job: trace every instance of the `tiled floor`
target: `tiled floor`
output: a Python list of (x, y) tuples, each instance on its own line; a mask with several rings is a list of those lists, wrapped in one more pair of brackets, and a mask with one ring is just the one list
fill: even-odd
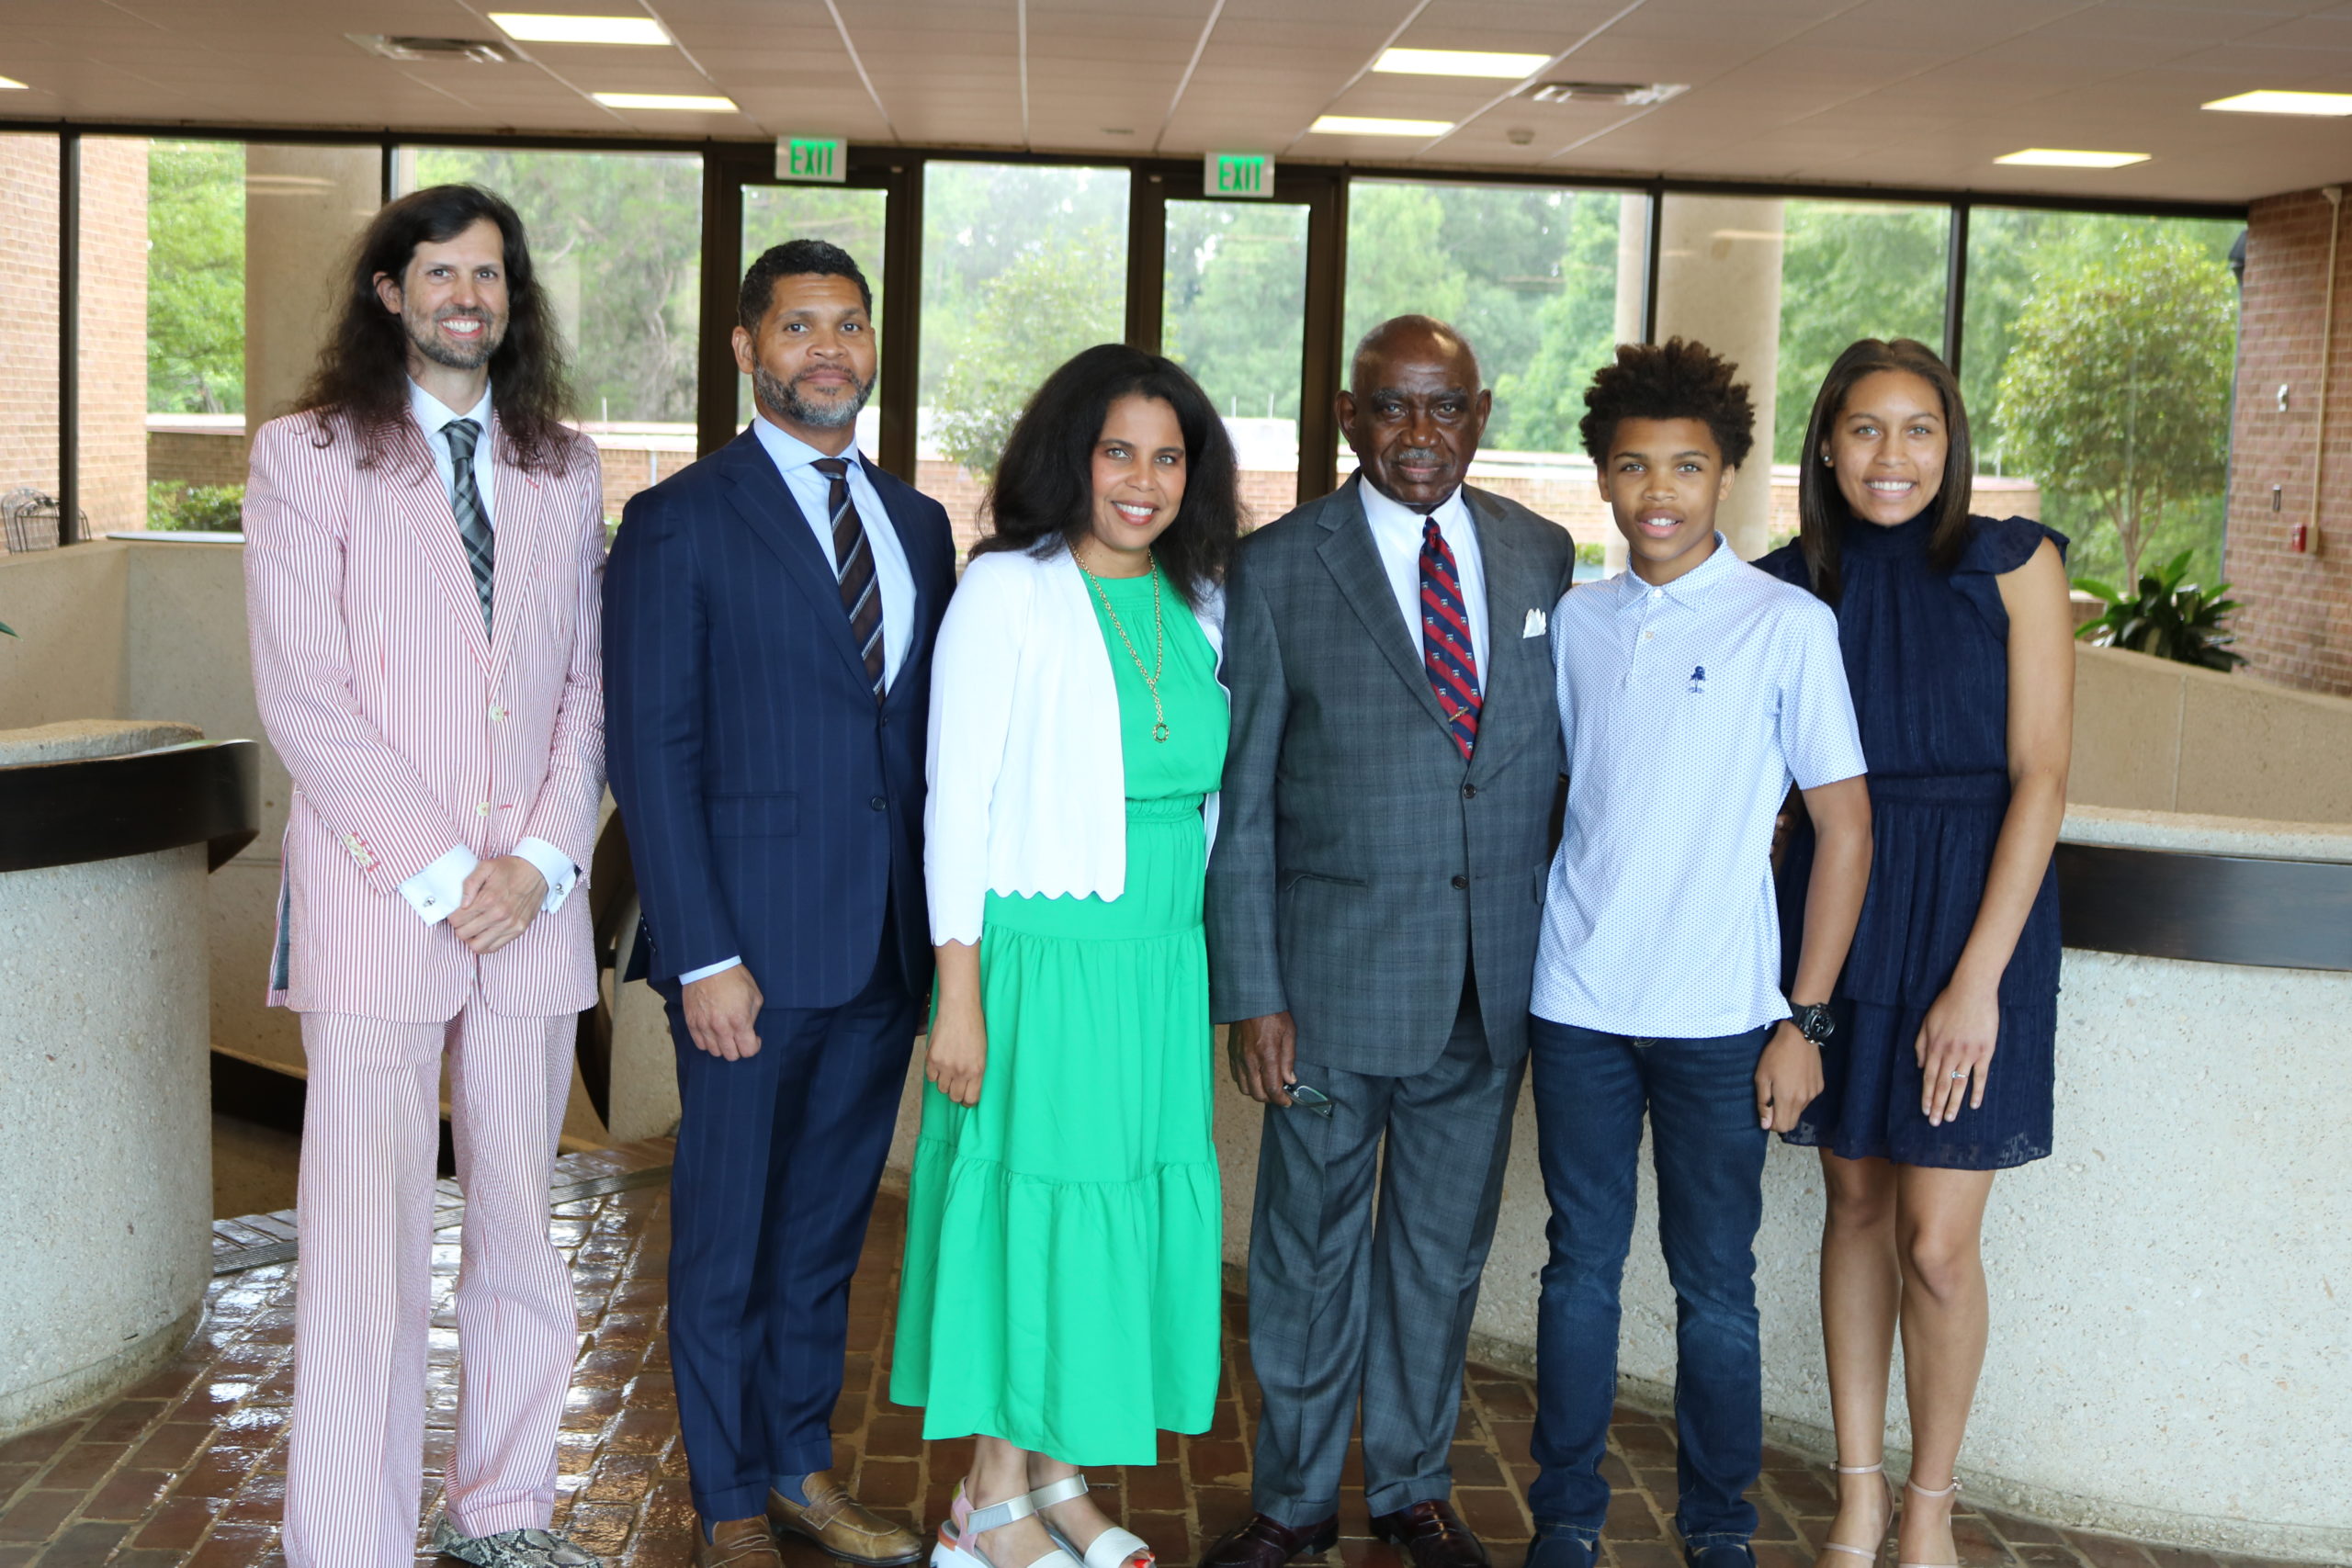
[[(215, 1225), (216, 1273), (204, 1322), (178, 1360), (109, 1405), (0, 1445), (0, 1568), (236, 1568), (281, 1562), (274, 1535), (283, 1493), (283, 1438), (290, 1393), (293, 1274), (290, 1216), (280, 1213)], [(666, 1143), (568, 1157), (557, 1176), (556, 1237), (572, 1264), (583, 1338), (562, 1437), (558, 1519), (582, 1544), (629, 1568), (666, 1568), (689, 1562), (692, 1518), (662, 1324), (667, 1227)], [(922, 1444), (918, 1415), (883, 1399), (903, 1203), (886, 1193), (854, 1290), (846, 1390), (836, 1417), (841, 1466), (860, 1498), (916, 1526), (938, 1519), (967, 1458), (967, 1442)], [(1096, 1472), (1097, 1492), (1177, 1568), (1247, 1509), (1248, 1427), (1258, 1403), (1236, 1312), (1227, 1314), (1226, 1393), (1207, 1435), (1164, 1440), (1156, 1469)], [(1523, 1381), (1474, 1366), (1454, 1452), (1457, 1508), (1511, 1568), (1529, 1532), (1521, 1486), (1527, 1478), (1532, 1390)], [(1677, 1568), (1669, 1525), (1674, 1486), (1671, 1430), (1655, 1417), (1622, 1410), (1612, 1430), (1608, 1554), (1615, 1568)], [(1968, 1568), (2218, 1568), (2214, 1559), (1964, 1510), (1959, 1536)], [(1768, 1451), (1759, 1501), (1758, 1568), (1806, 1568), (1826, 1524), (1832, 1498), (1823, 1468)], [(441, 1278), (434, 1337), (428, 1468), (445, 1458), (456, 1404), (454, 1327), (446, 1311), (460, 1201), (446, 1183), (435, 1266)], [(1340, 1562), (1392, 1568), (1395, 1554), (1368, 1539), (1360, 1495), (1344, 1513)], [(823, 1557), (797, 1544), (786, 1551), (795, 1568), (819, 1568)]]

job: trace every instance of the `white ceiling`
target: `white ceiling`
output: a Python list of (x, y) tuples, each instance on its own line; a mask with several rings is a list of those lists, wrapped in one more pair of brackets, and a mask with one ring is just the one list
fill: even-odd
[[(377, 130), (741, 137), (820, 133), (863, 141), (1190, 155), (1211, 148), (1265, 151), (1295, 160), (1850, 184), (2170, 199), (2240, 200), (2352, 176), (2352, 120), (2203, 113), (2201, 102), (2256, 88), (2352, 91), (2352, 2), (2301, 0), (0, 0), (0, 72), (30, 90), (0, 93), (0, 117)], [(500, 37), (484, 14), (492, 8), (656, 16), (678, 48), (530, 45), (523, 64), (398, 63), (363, 53), (346, 32)], [(1532, 104), (1507, 82), (1371, 74), (1369, 63), (1389, 44), (1551, 53), (1549, 73), (1589, 80), (1689, 83), (1690, 92), (1652, 108)], [(1992, 158), (2030, 145), (2150, 152), (2150, 162), (2109, 172), (2001, 167)], [(614, 112), (587, 98), (596, 91), (722, 93), (741, 106), (737, 115)], [(1436, 141), (1306, 134), (1322, 112), (1458, 121)]]

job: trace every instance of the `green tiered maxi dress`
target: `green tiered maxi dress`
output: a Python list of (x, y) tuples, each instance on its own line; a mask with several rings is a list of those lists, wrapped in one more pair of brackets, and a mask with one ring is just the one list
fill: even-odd
[[(928, 1085), (913, 1162), (890, 1397), (923, 1408), (925, 1439), (989, 1435), (1080, 1466), (1153, 1465), (1160, 1429), (1198, 1434), (1210, 1425), (1219, 1372), (1222, 1202), (1212, 1134), (1213, 1051), (1203, 918), (1205, 847), (1202, 797), (1219, 784), (1229, 719), (1209, 643), (1182, 597), (1161, 579), (1166, 659), (1159, 684), (1169, 737), (1155, 741), (1152, 696), (1098, 597), (1093, 603), (1117, 688), (1126, 795), (1125, 886), (1118, 898), (988, 896), (978, 956), (989, 1051), (978, 1105), (962, 1108)], [(1152, 577), (1101, 581), (1139, 656), (1152, 660)]]

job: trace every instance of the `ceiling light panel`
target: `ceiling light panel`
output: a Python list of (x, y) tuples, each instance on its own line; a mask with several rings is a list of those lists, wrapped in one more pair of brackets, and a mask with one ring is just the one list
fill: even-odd
[(1553, 57), (1546, 54), (1400, 48), (1390, 48), (1370, 67), (1374, 73), (1519, 80), (1545, 66)]
[(0, 90), (28, 90), (27, 84), (9, 77), (0, 76)]
[(563, 15), (503, 12), (490, 12), (489, 19), (513, 39), (522, 42), (665, 46), (673, 41), (659, 22), (649, 17)]
[(727, 114), (737, 112), (737, 104), (727, 96), (675, 94), (599, 92), (589, 95), (597, 104), (617, 110), (655, 110)]
[(2209, 110), (2241, 113), (2335, 117), (2352, 116), (2352, 94), (2266, 90), (2257, 90), (2204, 103), (2201, 107)]
[(2111, 169), (2148, 161), (2151, 155), (2145, 153), (2033, 148), (1995, 158), (1994, 162), (1999, 164), (2023, 166)]
[(1439, 120), (1392, 118), (1333, 115), (1322, 115), (1308, 127), (1310, 134), (1407, 137), (1434, 137), (1453, 130), (1454, 122)]

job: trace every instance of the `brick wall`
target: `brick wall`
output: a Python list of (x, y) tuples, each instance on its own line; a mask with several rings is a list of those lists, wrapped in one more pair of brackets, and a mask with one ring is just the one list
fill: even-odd
[[(2290, 686), (2352, 694), (2352, 213), (2346, 214), (2335, 274), (2336, 321), (2317, 536), (2307, 554), (2290, 549), (2290, 529), (2310, 518), (2329, 237), (2330, 206), (2316, 190), (2257, 200), (2250, 209), (2241, 319), (2224, 571), (2243, 606), (2233, 622), (2252, 672)], [(2278, 409), (2278, 390), (2289, 387), (2289, 408)], [(2279, 487), (2279, 511), (2271, 511), (2273, 486)]]
[(0, 492), (28, 486), (53, 495), (58, 491), (56, 405), (58, 327), (58, 146), (55, 137), (0, 133)]

